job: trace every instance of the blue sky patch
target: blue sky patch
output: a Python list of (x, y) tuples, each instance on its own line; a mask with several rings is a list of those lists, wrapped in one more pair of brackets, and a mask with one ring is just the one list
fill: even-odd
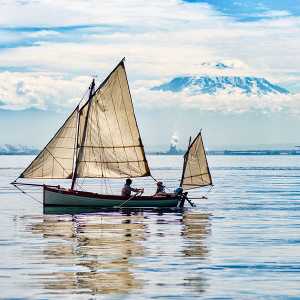
[(63, 33), (64, 32), (69, 32), (81, 30), (86, 29), (97, 28), (101, 28), (104, 30), (109, 30), (111, 31), (115, 29), (115, 26), (111, 25), (107, 25), (103, 24), (99, 25), (95, 24), (82, 24), (80, 25), (60, 26), (37, 26), (29, 27), (31, 26), (11, 27), (1, 27), (2, 30), (4, 30), (12, 32), (30, 32), (28, 33), (38, 32), (44, 30), (48, 30), (55, 31)]
[[(102, 24), (101, 25), (95, 24), (80, 24), (82, 25), (60, 26), (32, 26), (4, 27), (0, 27), (0, 34), (2, 38), (0, 38), (0, 50), (3, 49), (34, 46), (40, 42), (53, 42), (53, 41), (57, 43), (62, 42), (78, 42), (83, 40), (87, 35), (100, 33), (98, 34), (104, 35), (113, 33), (118, 32), (126, 32), (127, 28), (126, 27)], [(5, 36), (9, 36), (9, 38), (5, 40)]]
[(267, 19), (274, 16), (268, 14), (268, 12), (273, 11), (287, 11), (291, 14), (296, 16), (300, 16), (300, 1), (294, 0), (277, 1), (275, 0), (183, 0), (184, 2), (193, 3), (203, 3), (208, 4), (213, 6), (224, 14), (230, 16), (234, 17), (240, 21), (248, 22), (249, 21), (254, 21), (262, 19)]

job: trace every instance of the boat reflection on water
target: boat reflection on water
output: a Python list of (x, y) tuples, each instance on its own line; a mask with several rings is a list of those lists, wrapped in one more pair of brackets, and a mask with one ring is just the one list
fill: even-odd
[(73, 215), (84, 214), (97, 213), (101, 214), (102, 213), (109, 213), (107, 214), (114, 213), (121, 214), (129, 216), (133, 214), (137, 215), (143, 215), (144, 212), (156, 213), (158, 214), (169, 213), (184, 212), (184, 209), (175, 207), (173, 208), (125, 208), (127, 207), (121, 208), (109, 208), (89, 207), (67, 206), (44, 206), (43, 208), (44, 214), (49, 215), (64, 215), (68, 214)]
[(143, 282), (135, 278), (131, 271), (134, 266), (134, 262), (129, 259), (134, 256), (144, 256), (144, 250), (141, 242), (145, 237), (145, 224), (143, 224), (144, 217), (137, 215), (117, 215), (83, 214), (71, 216), (65, 215), (60, 216), (54, 215), (44, 215), (42, 222), (35, 224), (31, 226), (31, 231), (36, 234), (42, 234), (44, 239), (48, 239), (41, 258), (46, 264), (50, 264), (50, 269), (55, 270), (52, 272), (46, 272), (43, 274), (36, 274), (37, 283), (43, 285), (43, 289), (50, 293), (83, 294), (88, 294), (93, 295), (98, 294), (121, 293), (127, 293), (133, 290), (142, 288)]
[(185, 273), (189, 276), (185, 280), (186, 288), (190, 288), (193, 292), (198, 294), (206, 291), (208, 284), (204, 271), (206, 269), (207, 259), (209, 253), (207, 245), (207, 238), (211, 232), (209, 214), (202, 214), (198, 212), (188, 212), (183, 215), (182, 223), (183, 221), (182, 235), (184, 239), (184, 244), (185, 246), (182, 252), (185, 258), (189, 263), (194, 264), (194, 268), (189, 272)]
[[(174, 289), (174, 296), (179, 292), (185, 291), (192, 294), (204, 292), (207, 285), (205, 275), (201, 273), (201, 265), (207, 257), (208, 251), (205, 241), (210, 232), (208, 215), (186, 210), (168, 211), (160, 211), (131, 210), (94, 212), (88, 209), (81, 210), (66, 208), (49, 208), (46, 214), (29, 225), (27, 229), (36, 236), (41, 238), (40, 245), (32, 255), (39, 258), (39, 263), (44, 266), (41, 271), (32, 275), (34, 287), (41, 289), (42, 296), (57, 295), (70, 296), (75, 294), (92, 296), (100, 294), (109, 298), (113, 295), (132, 295), (150, 297), (164, 294), (164, 290)], [(157, 271), (153, 272), (153, 260), (155, 256), (157, 261)], [(187, 269), (183, 272), (182, 267), (173, 268), (174, 261)], [(170, 276), (165, 276), (164, 270), (169, 270), (171, 265), (172, 269)]]
[(187, 245), (183, 251), (184, 255), (190, 257), (203, 258), (207, 257), (208, 251), (206, 244), (206, 239), (210, 232), (209, 214), (205, 214), (189, 212), (186, 212), (183, 216), (182, 220), (183, 226), (182, 230), (182, 234), (186, 241), (185, 245)]

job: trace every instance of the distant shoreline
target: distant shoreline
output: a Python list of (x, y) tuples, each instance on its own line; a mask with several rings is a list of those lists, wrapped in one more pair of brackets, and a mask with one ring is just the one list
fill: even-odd
[[(219, 155), (232, 156), (246, 156), (244, 155), (250, 156), (271, 155), (300, 155), (300, 150), (288, 149), (284, 149), (286, 150), (212, 150), (206, 151), (207, 155), (215, 156)], [(185, 152), (181, 151), (176, 153), (160, 152), (150, 152), (146, 154), (155, 155), (172, 155), (170, 156), (179, 155), (181, 156), (185, 154), (183, 153)]]
[(23, 152), (13, 153), (1, 153), (0, 151), (0, 155), (3, 156), (12, 156), (23, 155), (27, 155), (25, 156), (30, 155), (36, 155), (40, 152), (38, 151), (36, 152), (30, 152), (32, 153), (25, 152), (21, 153)]
[(207, 152), (208, 155), (240, 155), (238, 156), (247, 155), (253, 155), (257, 156), (262, 155), (300, 155), (300, 150), (292, 150), (286, 149), (288, 150), (236, 150), (208, 151)]
[[(292, 149), (294, 150), (213, 150), (207, 151), (207, 155), (212, 156), (268, 156), (273, 155), (278, 156), (282, 155), (295, 156), (300, 155), (300, 150), (296, 150)], [(171, 154), (166, 152), (146, 152), (147, 155), (162, 156), (180, 156), (184, 155), (184, 151), (176, 153)], [(21, 152), (13, 153), (15, 152), (7, 153), (0, 153), (1, 156), (5, 156), (30, 155), (36, 155), (40, 152), (38, 151), (34, 151), (36, 152)]]

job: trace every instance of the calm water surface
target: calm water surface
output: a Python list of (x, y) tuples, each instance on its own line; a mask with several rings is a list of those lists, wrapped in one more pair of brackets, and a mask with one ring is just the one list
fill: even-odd
[[(221, 299), (300, 299), (300, 158), (291, 156), (231, 156), (209, 156), (215, 187), (208, 195), (208, 200), (195, 200), (197, 207), (168, 212), (161, 211), (77, 212), (48, 211), (44, 213), (41, 204), (8, 185), (21, 171), (33, 157), (26, 156), (0, 156), (0, 198), (1, 202), (0, 219), (0, 298), (59, 299)], [(149, 160), (154, 176), (165, 181), (171, 190), (179, 183), (182, 162), (180, 157), (150, 156)], [(119, 191), (121, 182), (86, 181), (81, 183), (85, 189), (97, 191)], [(151, 179), (134, 180), (136, 186), (146, 186), (149, 193), (154, 191), (154, 184)], [(34, 188), (31, 194), (36, 200), (41, 200), (41, 193)], [(205, 194), (205, 190), (193, 195)]]

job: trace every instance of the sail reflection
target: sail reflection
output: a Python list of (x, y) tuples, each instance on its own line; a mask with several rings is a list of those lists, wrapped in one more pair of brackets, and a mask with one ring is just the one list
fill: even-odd
[(121, 215), (93, 214), (85, 215), (81, 215), (69, 216), (45, 215), (41, 222), (31, 225), (30, 229), (33, 234), (42, 234), (44, 239), (49, 239), (42, 253), (41, 258), (45, 263), (50, 264), (50, 271), (52, 268), (56, 272), (45, 272), (42, 274), (35, 274), (37, 283), (50, 293), (85, 294), (92, 294), (127, 293), (133, 290), (142, 288), (143, 284), (141, 280), (136, 279), (131, 270), (135, 267), (134, 262), (131, 258), (144, 255), (144, 249), (140, 241), (144, 240), (145, 230), (144, 217), (139, 215)]
[(182, 253), (186, 260), (194, 264), (194, 268), (193, 272), (188, 272), (185, 274), (189, 275), (184, 279), (186, 288), (190, 288), (194, 292), (199, 293), (203, 293), (206, 289), (208, 284), (206, 279), (203, 273), (203, 269), (205, 266), (208, 255), (207, 238), (211, 232), (210, 225), (209, 214), (202, 214), (198, 212), (194, 212), (186, 211), (183, 215), (182, 221), (183, 225), (182, 230), (182, 235), (184, 239), (184, 243), (185, 247), (183, 248)]
[(33, 261), (38, 260), (42, 266), (37, 273), (30, 274), (36, 287), (40, 288), (45, 296), (58, 294), (67, 295), (106, 295), (109, 300), (114, 295), (124, 295), (128, 294), (143, 295), (163, 294), (167, 291), (174, 290), (174, 296), (179, 290), (189, 296), (199, 295), (206, 291), (208, 285), (205, 271), (209, 254), (207, 239), (210, 234), (210, 216), (196, 211), (182, 210), (174, 213), (141, 211), (123, 212), (108, 212), (68, 215), (45, 215), (31, 223), (27, 228), (32, 233), (38, 237), (39, 246), (30, 249)]

